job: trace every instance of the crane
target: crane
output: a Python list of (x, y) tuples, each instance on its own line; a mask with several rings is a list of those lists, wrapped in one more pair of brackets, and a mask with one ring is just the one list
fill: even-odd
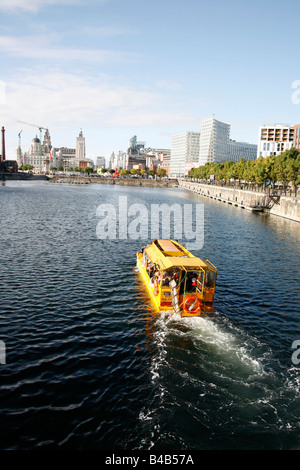
[(18, 155), (19, 160), (18, 162), (19, 166), (21, 164), (23, 164), (22, 154), (21, 147), (21, 134), (23, 130), (21, 130), (18, 135), (19, 140)]
[(40, 173), (42, 170), (42, 130), (44, 130), (48, 131), (48, 128), (47, 128), (33, 124), (28, 123), (23, 121), (19, 121), (17, 122), (22, 123), (28, 125), (32, 127), (35, 127), (39, 129), (40, 133), (40, 143), (39, 148), (40, 166)]

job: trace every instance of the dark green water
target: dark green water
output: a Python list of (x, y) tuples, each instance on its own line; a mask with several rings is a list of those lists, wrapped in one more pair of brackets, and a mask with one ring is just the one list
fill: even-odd
[[(299, 321), (299, 224), (279, 218), (253, 214), (176, 189), (154, 189), (101, 185), (51, 185), (47, 183), (8, 183), (0, 188), (1, 238), (1, 288), (0, 339), (6, 346), (6, 364), (0, 364), (0, 447), (6, 449), (199, 450), (204, 449), (291, 449), (300, 447), (299, 400), (299, 365), (292, 360), (292, 342), (300, 340)], [(148, 240), (100, 240), (96, 234), (98, 205), (108, 203), (117, 206), (119, 196), (128, 196), (128, 204), (142, 203), (149, 207), (154, 203), (204, 204), (205, 228), (204, 247), (194, 254), (211, 260), (218, 268), (214, 318), (183, 319), (167, 314), (154, 314), (136, 270), (136, 252)]]

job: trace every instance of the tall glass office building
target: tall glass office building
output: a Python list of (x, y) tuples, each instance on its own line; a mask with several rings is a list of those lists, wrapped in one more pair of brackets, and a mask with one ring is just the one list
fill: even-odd
[(193, 162), (198, 162), (199, 158), (199, 146), (200, 132), (180, 132), (172, 136), (171, 152), (170, 175), (173, 176), (183, 177), (185, 174), (185, 167), (186, 163)]
[[(197, 167), (205, 165), (207, 163), (222, 163), (228, 161), (238, 162), (242, 157), (244, 160), (257, 159), (257, 145), (237, 141), (230, 139), (230, 125), (226, 123), (219, 121), (213, 117), (201, 122), (200, 133), (196, 132), (181, 132), (172, 136), (171, 155), (171, 168), (170, 175), (175, 176), (184, 176), (191, 167)], [(193, 162), (193, 166), (187, 164)]]
[(219, 121), (214, 118), (210, 118), (201, 122), (200, 140), (199, 153), (199, 166), (204, 165), (209, 162), (214, 163), (218, 163), (226, 161), (228, 158), (228, 146), (230, 131), (230, 125)]

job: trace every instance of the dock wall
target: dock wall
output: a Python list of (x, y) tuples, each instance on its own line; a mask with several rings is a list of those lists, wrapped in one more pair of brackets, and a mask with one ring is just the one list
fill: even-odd
[[(300, 222), (300, 214), (299, 199), (296, 197), (292, 197), (280, 195), (277, 202), (272, 201), (267, 193), (246, 190), (223, 186), (219, 186), (211, 184), (198, 183), (181, 180), (178, 181), (179, 187), (192, 191), (202, 196), (207, 197), (251, 211), (261, 211)], [(269, 208), (268, 206), (273, 206)]]
[(40, 181), (38, 180), (44, 181), (48, 181), (48, 177), (45, 175), (38, 175), (20, 172), (15, 173), (5, 172), (0, 172), (0, 181)]
[(54, 176), (49, 178), (50, 181), (54, 183), (82, 184), (91, 184), (89, 183), (100, 184), (118, 185), (127, 186), (136, 186), (164, 188), (171, 188), (179, 185), (177, 180), (150, 179), (136, 178), (120, 178), (98, 177), (79, 176), (71, 177), (64, 176), (58, 175), (60, 176)]

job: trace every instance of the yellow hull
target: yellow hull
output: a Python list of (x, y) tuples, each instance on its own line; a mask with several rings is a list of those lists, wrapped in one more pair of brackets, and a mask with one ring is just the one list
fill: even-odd
[[(146, 271), (146, 270), (142, 264), (142, 257), (141, 253), (137, 253), (137, 266), (141, 276), (147, 288), (149, 294), (157, 311), (161, 310), (160, 306), (159, 297), (156, 295), (154, 295), (154, 289), (150, 284), (150, 279)], [(170, 308), (172, 309), (172, 304)]]
[[(214, 289), (208, 288), (191, 292), (187, 293), (186, 291), (182, 292), (178, 285), (176, 292), (178, 300), (177, 308), (174, 307), (174, 311), (179, 312), (182, 317), (195, 317), (213, 313), (213, 305)], [(161, 282), (156, 284), (149, 282), (151, 281), (144, 262), (143, 261), (143, 254), (138, 252), (137, 255), (137, 266), (142, 279), (147, 289), (156, 311), (173, 311), (173, 306), (171, 289), (169, 285), (165, 285)], [(161, 274), (167, 271), (169, 267), (166, 263), (170, 263), (172, 259), (175, 264), (185, 264), (190, 269), (193, 265), (194, 269), (198, 268), (204, 272), (206, 268), (210, 267), (183, 248), (180, 244), (176, 243), (176, 248), (182, 249), (183, 257), (174, 259), (167, 256), (166, 255), (156, 259), (148, 257), (153, 261), (160, 266)], [(145, 249), (148, 254), (154, 253), (150, 251), (153, 244)], [(165, 241), (165, 247), (167, 243), (175, 243), (170, 241)], [(200, 260), (203, 264), (199, 266)], [(174, 251), (173, 256), (177, 254)]]

